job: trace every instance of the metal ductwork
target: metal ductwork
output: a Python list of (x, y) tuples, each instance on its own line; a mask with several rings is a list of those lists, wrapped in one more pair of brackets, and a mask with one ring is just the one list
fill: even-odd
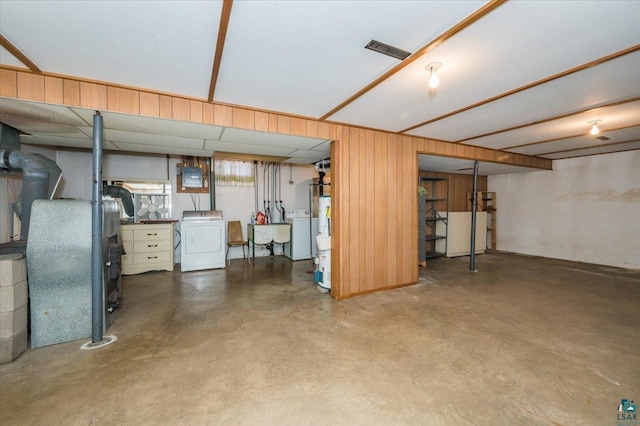
[(110, 196), (120, 198), (125, 212), (129, 217), (134, 217), (135, 210), (134, 207), (132, 193), (125, 188), (117, 186), (111, 185), (104, 185), (103, 189), (103, 193)]
[(22, 190), (19, 198), (14, 207), (14, 210), (21, 220), (21, 239), (26, 239), (28, 236), (31, 207), (34, 200), (39, 199), (51, 199), (63, 174), (61, 170), (54, 161), (40, 154), (28, 154), (10, 149), (0, 148), (0, 167), (6, 169), (23, 171), (23, 181)]

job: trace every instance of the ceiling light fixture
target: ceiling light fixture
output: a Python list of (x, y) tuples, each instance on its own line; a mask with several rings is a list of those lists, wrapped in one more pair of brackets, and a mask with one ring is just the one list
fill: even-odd
[(429, 87), (433, 89), (434, 89), (439, 86), (440, 81), (437, 74), (437, 70), (442, 66), (442, 63), (438, 62), (428, 64), (425, 68), (425, 69), (430, 71)]
[(598, 127), (598, 122), (603, 121), (601, 120), (592, 120), (588, 122), (592, 127), (590, 131), (590, 134), (595, 136), (595, 135), (599, 134), (600, 131)]

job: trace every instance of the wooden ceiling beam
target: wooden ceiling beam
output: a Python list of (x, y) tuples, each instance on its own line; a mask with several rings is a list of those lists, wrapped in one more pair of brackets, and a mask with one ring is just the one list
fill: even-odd
[(17, 48), (3, 36), (0, 34), (0, 45), (8, 51), (21, 62), (30, 70), (35, 73), (40, 74), (43, 73), (38, 66), (37, 66)]
[(215, 53), (208, 96), (208, 101), (213, 102), (217, 80), (221, 64), (222, 56), (232, 8), (233, 0), (224, 0), (222, 7), (220, 23), (219, 27)]

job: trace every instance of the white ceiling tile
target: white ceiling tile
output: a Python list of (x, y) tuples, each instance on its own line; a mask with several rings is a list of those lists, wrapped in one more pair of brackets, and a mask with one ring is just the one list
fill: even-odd
[(27, 69), (27, 67), (20, 61), (2, 46), (0, 46), (0, 64), (5, 65), (21, 68)]
[(283, 161), (284, 163), (299, 164), (309, 165), (310, 164), (315, 163), (315, 161), (312, 161), (306, 158), (289, 158)]
[(616, 145), (587, 148), (579, 150), (545, 155), (542, 157), (555, 160), (558, 159), (569, 158), (581, 156), (601, 154), (640, 149), (640, 141), (635, 141), (624, 144)]
[(577, 137), (558, 140), (510, 149), (507, 151), (528, 155), (541, 155), (548, 153), (570, 149), (589, 148), (605, 144), (618, 143), (637, 140), (640, 140), (640, 125), (634, 127), (610, 131), (601, 131), (598, 137), (607, 137), (610, 139), (603, 141), (587, 133)]
[(232, 128), (226, 128), (220, 138), (221, 141), (238, 143), (242, 144), (265, 145), (276, 147), (296, 149), (311, 149), (319, 144), (324, 140), (300, 136), (285, 135), (273, 133), (261, 132)]
[(311, 148), (311, 150), (317, 151), (328, 152), (326, 153), (330, 152), (330, 149), (331, 141), (325, 141)]
[(3, 34), (40, 68), (49, 72), (75, 76), (203, 98), (207, 97), (217, 37), (222, 1), (70, 1), (66, 2), (50, 1), (1, 1), (0, 6), (0, 25)]
[[(103, 117), (103, 126), (105, 129), (126, 130), (142, 133), (157, 134), (162, 134), (172, 136), (177, 136), (201, 139), (218, 139), (224, 128), (219, 126), (157, 118), (110, 112), (106, 111), (101, 113)], [(75, 112), (89, 122), (92, 123), (93, 117), (95, 111), (86, 109), (76, 108), (72, 108)]]
[[(109, 129), (104, 129), (103, 136), (104, 140), (112, 142), (121, 143), (142, 144), (151, 146), (162, 147), (162, 149), (169, 147), (177, 149), (185, 148), (186, 149), (203, 149), (205, 140), (158, 134), (152, 134)], [(87, 135), (92, 135), (92, 127), (80, 127)]]
[(635, 101), (608, 107), (597, 108), (583, 113), (573, 114), (567, 117), (553, 120), (509, 131), (470, 140), (464, 142), (465, 144), (497, 149), (502, 149), (535, 142), (573, 136), (580, 134), (588, 135), (591, 128), (588, 122), (592, 120), (601, 119), (599, 126), (603, 132), (612, 129), (627, 127), (640, 124), (640, 101)]
[(114, 144), (121, 150), (129, 152), (141, 152), (161, 154), (165, 154), (190, 156), (211, 157), (212, 155), (212, 150), (193, 149), (178, 147), (167, 146), (163, 147), (139, 144), (118, 142)]
[[(371, 38), (414, 52), (448, 30), (484, 5), (486, 1), (269, 1), (234, 1), (216, 89), (216, 100), (224, 103), (300, 116), (321, 116), (401, 62), (363, 48)], [(379, 129), (400, 130), (619, 51), (638, 47), (637, 17), (640, 13), (640, 2), (626, 1), (532, 2), (514, 1), (505, 3), (435, 47), (364, 96), (332, 116), (329, 120)], [(207, 97), (223, 1), (37, 2), (0, 0), (0, 26), (2, 34), (45, 72), (199, 98)], [(621, 135), (610, 129), (640, 125), (638, 109), (611, 107), (552, 121), (547, 119), (600, 105), (640, 97), (640, 52), (636, 52), (417, 129), (414, 134), (445, 140), (466, 139), (494, 131), (495, 135), (465, 140), (465, 144), (501, 149), (544, 140), (558, 140), (555, 144), (516, 148), (518, 152), (545, 154), (538, 149), (576, 148), (589, 141), (565, 139), (581, 133), (587, 119), (602, 119), (603, 134)], [(103, 111), (106, 142), (143, 152), (197, 155), (216, 150), (283, 156), (304, 155), (290, 161), (306, 161), (316, 153), (328, 154), (330, 143), (326, 140), (228, 128)], [(31, 140), (85, 148), (90, 141), (93, 110), (0, 98), (0, 121), (42, 137)], [(428, 74), (424, 65), (434, 61), (442, 62), (440, 87), (430, 93), (426, 88)], [(24, 69), (8, 52), (0, 48), (0, 63)], [(503, 129), (538, 121), (546, 122), (507, 132)], [(37, 77), (25, 87), (37, 90)]]
[(295, 150), (288, 155), (291, 157), (304, 158), (318, 161), (325, 158), (329, 157), (329, 151), (325, 152), (312, 150)]
[[(10, 125), (28, 134), (48, 134), (54, 136), (77, 138), (83, 138), (87, 136), (75, 126), (64, 124), (40, 122), (40, 121), (25, 120), (24, 124), (20, 123), (15, 123), (14, 120), (7, 120), (5, 123)], [(17, 126), (13, 124), (19, 124)]]
[[(87, 138), (79, 138), (55, 136), (47, 134), (43, 135), (35, 134), (27, 138), (21, 138), (21, 143), (32, 145), (42, 145), (77, 148), (93, 149), (93, 143), (91, 139)], [(104, 140), (103, 149), (118, 149), (114, 145)]]
[(220, 141), (206, 141), (205, 148), (215, 151), (230, 152), (237, 153), (274, 156), (287, 157), (293, 150), (289, 148), (278, 147), (262, 145), (254, 145)]
[(363, 48), (372, 38), (412, 53), (482, 6), (485, 1), (431, 1), (427, 2), (405, 1), (282, 1), (278, 2), (256, 1), (239, 1), (234, 3), (225, 45), (224, 56), (215, 95), (217, 101), (277, 111), (286, 111), (305, 116), (320, 117), (387, 70), (400, 62), (396, 59)]
[[(448, 173), (468, 175), (473, 175), (474, 161), (455, 158), (451, 157), (437, 156), (420, 154), (418, 157), (418, 167), (419, 171), (423, 171), (443, 173)], [(480, 161), (478, 165), (478, 174), (482, 176), (501, 174), (530, 172), (537, 170), (531, 168), (498, 163), (484, 162)]]
[[(606, 8), (600, 1), (582, 2), (558, 1), (553, 2), (513, 1), (507, 3), (456, 35), (414, 62), (376, 88), (332, 116), (332, 120), (394, 131), (398, 131), (558, 73), (638, 44), (637, 16), (640, 16), (640, 2), (607, 2)], [(428, 74), (424, 67), (429, 63), (438, 61), (443, 64), (439, 72), (441, 84), (431, 96), (427, 88)], [(441, 134), (428, 136), (443, 139), (457, 139)]]
[(88, 124), (75, 114), (69, 108), (62, 106), (30, 101), (26, 101), (10, 98), (0, 97), (0, 121), (26, 132), (30, 132), (21, 128), (29, 126), (33, 128), (44, 123), (50, 123), (77, 126), (82, 126)]
[[(640, 51), (553, 81), (548, 83), (452, 116), (413, 130), (410, 134), (454, 141), (458, 141), (474, 136), (558, 116), (567, 111), (576, 111), (585, 106), (595, 107), (611, 99), (618, 100), (628, 98), (630, 94), (640, 94), (640, 74), (635, 70), (640, 69)], [(501, 134), (465, 141), (465, 143), (492, 148), (501, 148), (527, 142), (518, 140), (514, 141), (512, 135)], [(631, 107), (636, 111), (640, 111), (640, 102), (619, 106), (623, 108)], [(553, 134), (539, 133), (539, 139), (549, 138)], [(597, 116), (602, 112), (598, 110), (584, 115)], [(639, 114), (629, 118), (638, 121)]]

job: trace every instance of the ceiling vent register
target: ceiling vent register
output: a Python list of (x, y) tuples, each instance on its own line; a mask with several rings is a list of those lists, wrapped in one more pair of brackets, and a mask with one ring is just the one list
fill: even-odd
[(390, 56), (400, 60), (406, 59), (411, 53), (395, 47), (389, 45), (375, 40), (371, 40), (365, 47), (367, 49)]

